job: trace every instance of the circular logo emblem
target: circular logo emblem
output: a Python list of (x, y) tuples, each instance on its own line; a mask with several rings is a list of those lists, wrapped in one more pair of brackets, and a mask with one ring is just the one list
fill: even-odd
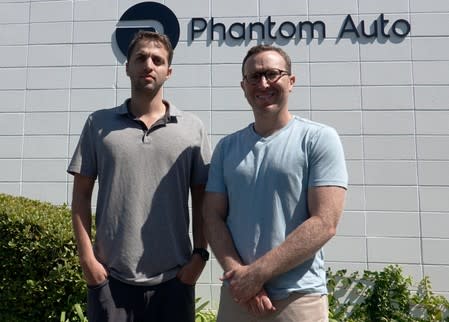
[(180, 33), (180, 28), (178, 20), (175, 14), (167, 7), (162, 4), (154, 2), (142, 2), (131, 7), (121, 16), (115, 33), (117, 44), (121, 52), (126, 56), (128, 46), (134, 36), (139, 30), (154, 31), (167, 35), (171, 42), (173, 48), (175, 48), (178, 42)]

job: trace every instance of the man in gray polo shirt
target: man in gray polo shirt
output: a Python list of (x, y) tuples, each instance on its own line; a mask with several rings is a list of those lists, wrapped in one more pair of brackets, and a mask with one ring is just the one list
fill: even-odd
[[(118, 107), (96, 111), (88, 117), (68, 170), (74, 177), (72, 208), (72, 219), (81, 265), (88, 287), (88, 321), (194, 321), (194, 286), (203, 269), (208, 258), (207, 243), (203, 234), (201, 208), (210, 157), (210, 150), (206, 132), (200, 120), (192, 114), (181, 111), (162, 98), (162, 86), (172, 73), (171, 65), (173, 50), (167, 37), (153, 32), (139, 32), (132, 41), (128, 50), (126, 72), (131, 82), (131, 98)], [(96, 229), (95, 244), (91, 243), (91, 198), (96, 179), (98, 182), (98, 196), (96, 208)], [(192, 197), (192, 210), (193, 252), (189, 237), (189, 189)]]

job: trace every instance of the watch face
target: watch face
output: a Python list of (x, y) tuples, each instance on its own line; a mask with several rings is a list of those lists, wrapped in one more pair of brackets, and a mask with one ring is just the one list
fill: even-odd
[(208, 261), (209, 259), (209, 253), (206, 249), (200, 248), (196, 248), (193, 250), (193, 254), (199, 254), (204, 261)]

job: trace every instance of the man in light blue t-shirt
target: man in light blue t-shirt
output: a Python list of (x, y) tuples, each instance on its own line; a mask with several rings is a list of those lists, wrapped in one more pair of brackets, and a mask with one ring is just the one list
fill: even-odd
[(328, 310), (326, 280), (322, 247), (334, 234), (344, 206), (348, 178), (342, 145), (334, 128), (291, 115), (288, 109), (288, 98), (295, 82), (295, 76), (291, 74), (291, 60), (282, 49), (273, 46), (259, 45), (250, 49), (243, 61), (241, 86), (254, 114), (255, 122), (247, 127), (222, 139), (216, 147), (211, 162), (204, 207), (206, 234), (212, 248), (224, 271), (218, 316), (218, 322), (259, 321), (328, 321)]

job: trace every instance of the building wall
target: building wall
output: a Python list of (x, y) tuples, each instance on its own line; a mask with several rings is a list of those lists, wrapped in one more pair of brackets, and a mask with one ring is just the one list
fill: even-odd
[[(166, 83), (165, 96), (177, 106), (197, 114), (207, 126), (213, 147), (221, 137), (245, 126), (252, 121), (252, 114), (240, 88), (240, 65), (245, 52), (258, 41), (212, 40), (204, 33), (193, 41), (187, 36), (192, 17), (211, 18), (228, 26), (235, 22), (265, 21), (268, 16), (279, 24), (283, 21), (325, 21), (326, 39), (309, 39), (273, 40), (291, 55), (297, 80), (290, 102), (290, 108), (295, 114), (334, 126), (342, 136), (350, 177), (347, 204), (337, 235), (325, 248), (328, 266), (352, 270), (379, 269), (390, 263), (399, 263), (417, 282), (425, 275), (430, 275), (434, 290), (449, 297), (449, 137), (449, 2), (445, 0), (424, 1), (418, 0), (377, 1), (367, 0), (288, 0), (280, 2), (265, 0), (199, 0), (193, 1), (168, 0), (160, 1), (173, 10), (181, 25), (180, 39), (175, 51), (173, 77)], [(129, 82), (124, 72), (123, 57), (118, 52), (113, 33), (119, 18), (129, 7), (141, 1), (106, 0), (40, 1), (0, 0), (0, 192), (49, 201), (56, 204), (71, 203), (71, 178), (65, 171), (86, 118), (91, 111), (120, 104), (129, 94)], [(383, 12), (389, 21), (386, 32), (397, 19), (406, 19), (411, 25), (411, 33), (405, 39), (374, 39), (338, 38), (341, 24), (349, 13), (357, 24), (363, 20), (369, 25)], [(216, 303), (218, 298), (220, 267), (212, 258), (201, 278), (197, 295)]]

